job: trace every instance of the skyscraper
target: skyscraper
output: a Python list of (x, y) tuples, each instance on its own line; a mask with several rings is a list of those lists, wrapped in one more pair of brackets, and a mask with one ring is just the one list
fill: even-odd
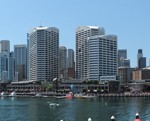
[(138, 58), (143, 57), (142, 49), (138, 49), (138, 50), (137, 58), (140, 59)]
[(22, 81), (27, 79), (27, 45), (14, 45), (14, 49), (15, 63), (15, 73), (18, 73), (15, 75), (19, 77), (16, 77), (17, 81)]
[(67, 77), (69, 78), (73, 78), (74, 80), (75, 76), (75, 68), (74, 55), (74, 50), (72, 49), (68, 49), (68, 54), (67, 67)]
[(125, 49), (118, 49), (118, 58), (124, 57), (122, 58), (127, 59), (127, 50)]
[(138, 60), (138, 68), (142, 68), (141, 69), (146, 67), (146, 57), (140, 57)]
[(8, 57), (9, 57), (8, 53), (2, 52), (0, 54), (0, 81), (5, 82), (3, 81), (8, 81)]
[(117, 36), (115, 35), (103, 35), (99, 36), (93, 36), (89, 38), (88, 43), (88, 79), (90, 80), (94, 80), (101, 81), (102, 76), (103, 77), (107, 77), (106, 78), (111, 80), (112, 78), (116, 79), (117, 73), (118, 62), (117, 57)]
[(61, 78), (66, 79), (67, 75), (67, 51), (66, 47), (62, 46), (60, 47), (59, 48), (59, 78)]
[(14, 59), (13, 52), (10, 52), (10, 41), (8, 40), (1, 40), (0, 43), (0, 80), (3, 81), (13, 81), (14, 79)]
[(104, 35), (105, 33), (105, 32), (104, 28), (99, 27), (95, 26), (81, 26), (77, 28), (76, 33), (76, 78), (79, 79), (87, 79), (87, 73), (88, 75), (87, 68), (88, 65), (87, 60), (88, 56), (87, 49), (87, 41), (89, 37), (96, 35)]
[(68, 58), (67, 63), (68, 61), (67, 67), (69, 67), (74, 68), (75, 64), (74, 66), (74, 50), (72, 49), (68, 49)]
[(29, 61), (29, 80), (46, 81), (51, 81), (55, 78), (58, 78), (58, 66), (59, 48), (59, 31), (57, 28), (53, 27), (45, 27), (39, 26), (41, 27), (34, 28), (28, 35), (28, 47), (29, 57), (28, 55)]
[(10, 52), (10, 41), (8, 40), (1, 40), (0, 43), (0, 52)]
[(123, 64), (123, 66), (128, 67), (130, 67), (130, 59), (124, 59)]
[(138, 68), (142, 68), (146, 67), (146, 57), (143, 57), (142, 49), (138, 49), (137, 60), (137, 66)]
[(9, 81), (15, 81), (15, 63), (14, 52), (12, 50), (9, 54), (9, 77), (8, 75)]
[(124, 60), (127, 59), (127, 50), (125, 49), (118, 49), (118, 67), (124, 66)]

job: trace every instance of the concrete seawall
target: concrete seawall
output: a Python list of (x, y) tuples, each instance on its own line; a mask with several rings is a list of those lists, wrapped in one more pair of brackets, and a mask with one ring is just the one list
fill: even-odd
[(99, 94), (99, 97), (150, 97), (150, 93), (141, 93), (139, 94)]

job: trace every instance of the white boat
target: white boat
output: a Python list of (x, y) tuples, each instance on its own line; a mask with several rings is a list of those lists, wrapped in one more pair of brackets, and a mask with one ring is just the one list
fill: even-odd
[(41, 97), (43, 96), (39, 93), (38, 93), (34, 96), (37, 97)]
[(1, 96), (5, 96), (5, 92), (1, 92), (0, 96), (1, 94)]
[(8, 96), (12, 97), (16, 96), (16, 92), (15, 91), (11, 92), (12, 93)]
[(47, 98), (48, 96), (47, 95), (43, 95), (42, 97)]
[(49, 104), (50, 108), (58, 107), (60, 105), (56, 103), (51, 103)]
[(74, 97), (78, 99), (83, 99), (84, 98), (82, 93), (78, 94), (74, 94)]
[(96, 98), (98, 96), (92, 95), (85, 95), (81, 93), (82, 94), (74, 94), (74, 97), (78, 99), (89, 99)]
[(97, 98), (97, 96), (93, 95), (83, 95), (82, 98), (88, 99)]
[(56, 99), (62, 99), (66, 98), (66, 96), (55, 96)]

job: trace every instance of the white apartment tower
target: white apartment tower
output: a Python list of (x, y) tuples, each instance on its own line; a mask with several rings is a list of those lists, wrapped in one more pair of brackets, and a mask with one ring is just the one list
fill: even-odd
[(118, 60), (117, 57), (117, 36), (115, 35), (102, 35), (100, 36), (93, 36), (88, 39), (88, 79), (90, 80), (94, 80), (101, 81), (102, 77), (106, 77), (105, 79), (111, 80), (115, 80), (117, 75)]
[(28, 67), (29, 73), (29, 80), (46, 81), (51, 81), (55, 78), (58, 78), (58, 66), (59, 48), (59, 31), (57, 28), (53, 27), (45, 27), (39, 26), (41, 27), (34, 28), (28, 35), (28, 56), (29, 60), (28, 63), (29, 69)]
[(76, 33), (76, 78), (79, 79), (87, 79), (87, 73), (88, 75), (87, 67), (88, 65), (87, 60), (88, 56), (87, 49), (87, 41), (89, 37), (96, 35), (104, 35), (105, 33), (105, 31), (103, 27), (93, 26), (81, 26), (77, 28)]

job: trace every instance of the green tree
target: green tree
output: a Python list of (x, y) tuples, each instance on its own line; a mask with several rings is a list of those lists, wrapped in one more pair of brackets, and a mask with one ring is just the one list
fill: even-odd
[(48, 91), (52, 91), (53, 89), (53, 84), (47, 84), (46, 87), (47, 92)]
[(85, 88), (83, 88), (82, 91), (83, 93), (87, 93), (87, 89)]
[(52, 91), (53, 89), (53, 84), (51, 83), (43, 82), (42, 84), (45, 90), (48, 91)]

